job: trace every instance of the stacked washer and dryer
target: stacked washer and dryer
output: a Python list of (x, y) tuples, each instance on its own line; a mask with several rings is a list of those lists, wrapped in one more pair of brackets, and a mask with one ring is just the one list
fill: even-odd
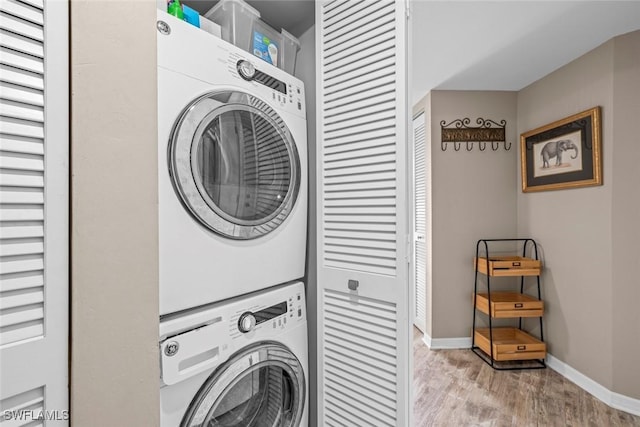
[(306, 118), (303, 83), (291, 75), (214, 36), (158, 10), (158, 143), (160, 280), (161, 426), (222, 426), (307, 426), (307, 328), (304, 286), (300, 281), (305, 270), (307, 210), (307, 167)]

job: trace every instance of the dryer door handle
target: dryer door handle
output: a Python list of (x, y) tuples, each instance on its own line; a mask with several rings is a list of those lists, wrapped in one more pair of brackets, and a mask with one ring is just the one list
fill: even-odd
[(161, 365), (161, 373), (163, 384), (172, 385), (207, 370), (214, 368), (219, 364), (225, 354), (226, 341), (219, 339), (225, 336), (225, 323), (218, 317), (213, 323), (176, 336), (168, 338), (160, 343)]

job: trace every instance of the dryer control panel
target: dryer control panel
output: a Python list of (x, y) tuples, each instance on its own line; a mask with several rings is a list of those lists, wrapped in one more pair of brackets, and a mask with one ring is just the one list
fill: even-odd
[(288, 111), (294, 114), (305, 116), (306, 114), (305, 107), (304, 86), (302, 82), (294, 77), (289, 75), (267, 63), (243, 56), (238, 53), (230, 49), (228, 63), (230, 72), (242, 80), (252, 83), (252, 93), (260, 96), (270, 101), (278, 109)]

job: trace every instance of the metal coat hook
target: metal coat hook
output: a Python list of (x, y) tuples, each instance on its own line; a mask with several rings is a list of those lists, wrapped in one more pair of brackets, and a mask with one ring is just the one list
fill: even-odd
[(502, 143), (505, 150), (508, 152), (513, 144), (506, 142), (506, 120), (502, 120), (498, 122), (488, 119), (479, 118), (475, 121), (478, 126), (468, 126), (472, 122), (468, 117), (461, 119), (456, 119), (448, 123), (444, 120), (440, 121), (441, 127), (441, 147), (442, 151), (446, 151), (449, 143), (453, 143), (454, 151), (461, 151), (461, 143), (465, 142), (465, 147), (468, 152), (472, 151), (474, 143), (478, 143), (478, 147), (480, 151), (485, 151), (490, 141), (492, 151), (497, 151)]

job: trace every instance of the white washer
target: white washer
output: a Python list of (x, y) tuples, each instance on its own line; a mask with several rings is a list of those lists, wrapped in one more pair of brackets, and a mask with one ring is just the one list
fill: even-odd
[(158, 139), (159, 210), (160, 314), (168, 314), (303, 278), (305, 265), (307, 212), (307, 149), (304, 86), (300, 80), (236, 47), (162, 11), (158, 11)]
[(161, 386), (161, 427), (223, 426), (308, 427), (308, 381), (307, 326), (304, 287), (301, 281), (293, 284), (281, 286), (191, 310), (187, 313), (164, 316), (160, 322)]

